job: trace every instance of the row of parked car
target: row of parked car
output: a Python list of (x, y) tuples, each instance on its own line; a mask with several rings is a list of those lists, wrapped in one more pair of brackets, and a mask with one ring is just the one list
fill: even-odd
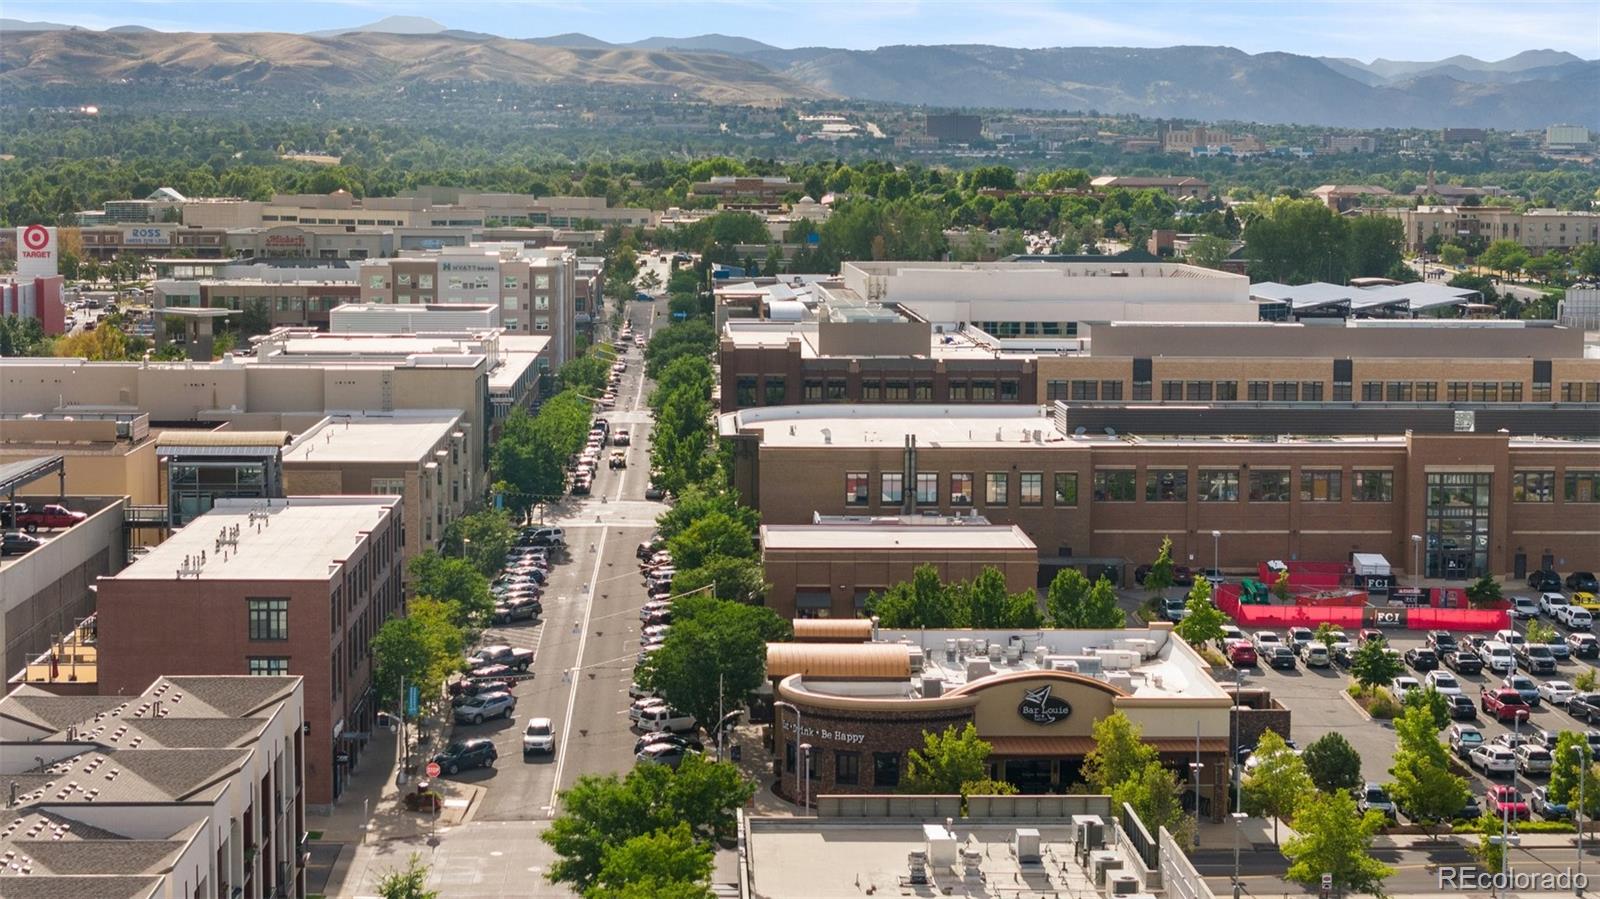
[(39, 530), (58, 530), (72, 527), (88, 518), (85, 513), (71, 510), (60, 504), (45, 504), (36, 508), (25, 502), (0, 502), (0, 556), (23, 555), (43, 545), (44, 541), (34, 536)]

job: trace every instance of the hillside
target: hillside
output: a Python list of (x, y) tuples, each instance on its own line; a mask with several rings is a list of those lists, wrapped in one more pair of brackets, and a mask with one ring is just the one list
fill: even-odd
[(478, 40), (442, 34), (367, 33), (324, 37), (278, 33), (214, 34), (111, 33), (73, 30), (8, 34), (0, 46), (0, 86), (92, 86), (123, 80), (156, 80), (176, 86), (188, 82), (239, 87), (333, 91), (455, 81), (504, 83), (528, 86), (547, 84), (599, 85), (653, 92), (675, 92), (687, 97), (721, 103), (770, 103), (786, 97), (823, 96), (818, 90), (793, 82), (752, 61), (725, 55), (664, 51), (551, 47), (500, 38)]

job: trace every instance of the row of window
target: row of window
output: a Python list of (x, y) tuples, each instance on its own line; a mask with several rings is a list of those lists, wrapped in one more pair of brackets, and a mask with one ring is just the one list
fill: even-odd
[[(1526, 503), (1554, 503), (1558, 476), (1554, 470), (1517, 470), (1512, 474), (1512, 501)], [(1565, 502), (1574, 503), (1600, 503), (1600, 471), (1588, 470), (1566, 470), (1561, 480), (1563, 487), (1562, 495)]]
[[(872, 787), (897, 787), (900, 780), (901, 757), (899, 753), (889, 752), (872, 752), (873, 778)], [(857, 751), (834, 750), (834, 782), (839, 785), (860, 785), (862, 753)], [(795, 743), (791, 742), (786, 745), (786, 770), (792, 774), (799, 769)], [(817, 751), (813, 751), (806, 759), (807, 779), (818, 779)]]
[[(1249, 502), (1289, 502), (1297, 488), (1301, 502), (1342, 502), (1345, 477), (1341, 469), (1302, 469), (1297, 485), (1289, 469), (1255, 469), (1242, 479), (1240, 469), (1200, 468), (1193, 479), (1195, 497), (1202, 502), (1239, 502), (1242, 487)], [(1042, 472), (988, 472), (983, 474), (983, 503), (988, 506), (1009, 506), (1014, 495), (1018, 506), (1044, 506), (1046, 475)], [(1144, 474), (1143, 493), (1145, 502), (1185, 502), (1190, 498), (1191, 476), (1188, 469), (1150, 469)], [(1097, 502), (1135, 502), (1139, 494), (1139, 472), (1132, 469), (1095, 469), (1092, 475), (1092, 497)], [(1394, 473), (1389, 470), (1357, 470), (1350, 474), (1350, 499), (1355, 502), (1391, 502), (1394, 494)], [(877, 477), (876, 494), (879, 505), (901, 505), (905, 502), (907, 486), (902, 472), (880, 472)], [(955, 507), (972, 506), (975, 498), (976, 473), (953, 472), (948, 475), (948, 505)], [(1078, 504), (1078, 473), (1058, 471), (1051, 476), (1053, 507), (1072, 507)], [(873, 481), (870, 472), (846, 472), (846, 506), (868, 506), (872, 503)], [(940, 473), (919, 471), (912, 486), (915, 506), (939, 505)], [(1586, 495), (1593, 495), (1598, 479), (1584, 480)]]
[(1014, 338), (1028, 336), (1053, 337), (1078, 337), (1078, 323), (1074, 321), (1070, 322), (1000, 321), (980, 321), (974, 323), (983, 331), (997, 338)]

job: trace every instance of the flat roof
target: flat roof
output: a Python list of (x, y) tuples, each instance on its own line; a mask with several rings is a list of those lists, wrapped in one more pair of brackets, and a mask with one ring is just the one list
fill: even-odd
[[(306, 496), (283, 499), (218, 499), (213, 509), (177, 531), (139, 560), (109, 579), (118, 581), (178, 579), (177, 571), (205, 555), (205, 563), (183, 577), (201, 580), (323, 580), (351, 554), (387, 514), (397, 511), (400, 496)], [(238, 545), (217, 547), (219, 532), (238, 526)]]
[(814, 524), (810, 525), (762, 525), (761, 540), (764, 550), (828, 549), (929, 551), (956, 548), (978, 550), (1036, 550), (1034, 542), (1017, 525), (889, 524)]
[(459, 424), (460, 415), (451, 411), (425, 412), (368, 413), (329, 416), (298, 437), (283, 453), (284, 463), (414, 463), (422, 460)]
[(893, 277), (909, 272), (926, 271), (945, 273), (1016, 273), (1039, 277), (1110, 277), (1112, 272), (1122, 273), (1117, 277), (1138, 278), (1182, 278), (1235, 281), (1243, 280), (1245, 276), (1178, 262), (1144, 262), (1108, 257), (1102, 261), (1068, 262), (1008, 261), (981, 262), (935, 261), (848, 261), (841, 264), (841, 269), (853, 268), (870, 275)]

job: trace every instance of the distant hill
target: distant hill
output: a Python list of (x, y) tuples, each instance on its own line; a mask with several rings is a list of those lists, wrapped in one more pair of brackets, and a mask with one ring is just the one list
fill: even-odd
[(1407, 61), (1378, 58), (1369, 63), (1349, 58), (1321, 58), (1340, 72), (1359, 71), (1386, 83), (1433, 74), (1443, 74), (1463, 80), (1500, 83), (1544, 77), (1541, 72), (1584, 62), (1582, 58), (1568, 52), (1545, 49), (1525, 51), (1499, 61), (1487, 61), (1466, 55), (1459, 55), (1436, 61)]
[(416, 34), (437, 34), (447, 31), (445, 26), (429, 18), (417, 16), (406, 16), (392, 15), (364, 25), (349, 28), (325, 30), (307, 33), (313, 37), (331, 37), (355, 33)]
[(0, 18), (0, 31), (14, 31), (18, 32), (35, 31), (57, 31), (72, 30), (74, 26), (57, 23), (38, 21), (28, 21), (9, 18)]

